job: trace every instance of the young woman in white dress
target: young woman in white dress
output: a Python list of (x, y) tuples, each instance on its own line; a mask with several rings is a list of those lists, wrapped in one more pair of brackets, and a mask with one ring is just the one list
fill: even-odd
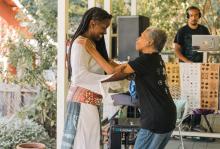
[(65, 123), (64, 133), (62, 141), (62, 149), (100, 149), (100, 122), (98, 110), (98, 106), (100, 105), (102, 99), (101, 92), (99, 88), (99, 83), (100, 79), (104, 77), (104, 71), (108, 74), (116, 73), (116, 69), (110, 63), (107, 54), (104, 39), (104, 35), (108, 26), (109, 27), (112, 16), (104, 10), (100, 8), (95, 7), (86, 11), (78, 28), (72, 38), (69, 54), (69, 70), (71, 81), (71, 86), (70, 86), (67, 98), (67, 112), (66, 116)]

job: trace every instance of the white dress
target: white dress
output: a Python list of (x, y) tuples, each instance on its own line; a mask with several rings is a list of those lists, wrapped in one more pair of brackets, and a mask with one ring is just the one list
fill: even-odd
[[(73, 86), (79, 86), (87, 89), (99, 94), (101, 94), (100, 88), (99, 84), (101, 79), (106, 78), (101, 68), (86, 50), (84, 46), (80, 44), (75, 40), (72, 46), (71, 57), (72, 74), (71, 81)], [(100, 147), (100, 123), (98, 110), (96, 106), (90, 104), (80, 103), (80, 113), (79, 115), (77, 128), (76, 135), (74, 141), (73, 149), (99, 149)]]

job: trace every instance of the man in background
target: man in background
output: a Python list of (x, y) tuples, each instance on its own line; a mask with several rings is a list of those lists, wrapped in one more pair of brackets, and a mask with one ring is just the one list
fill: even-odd
[[(201, 17), (201, 14), (200, 9), (194, 6), (189, 6), (186, 11), (187, 19), (187, 24), (179, 29), (175, 37), (174, 42), (174, 47), (175, 53), (178, 58), (180, 62), (184, 62), (191, 63), (195, 62), (202, 63), (203, 61), (203, 53), (195, 51), (193, 51), (192, 42), (192, 35), (210, 35), (209, 31), (208, 31), (207, 27), (204, 26), (198, 23)], [(183, 123), (187, 124), (188, 128), (189, 131), (189, 129), (193, 131), (206, 131), (206, 129), (200, 125), (201, 119), (201, 114), (205, 114), (212, 113), (214, 112), (211, 110), (205, 110), (197, 109), (193, 111), (194, 114), (183, 121)]]

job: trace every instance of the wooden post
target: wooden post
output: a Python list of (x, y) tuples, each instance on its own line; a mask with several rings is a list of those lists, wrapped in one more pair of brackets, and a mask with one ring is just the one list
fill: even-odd
[(57, 149), (59, 149), (61, 148), (61, 144), (63, 132), (64, 125), (65, 109), (65, 101), (67, 89), (67, 70), (65, 66), (66, 45), (66, 36), (68, 25), (68, 4), (69, 0), (58, 0), (58, 39), (58, 46), (57, 48), (58, 52), (57, 60), (58, 58), (57, 69)]
[[(106, 47), (107, 49), (108, 55), (111, 59), (112, 57), (112, 23), (111, 23), (107, 30), (107, 34), (105, 36)], [(112, 7), (111, 9), (112, 5), (112, 0), (104, 0), (104, 8), (107, 12), (111, 13), (112, 11)]]
[(131, 0), (131, 15), (137, 15), (137, 0)]

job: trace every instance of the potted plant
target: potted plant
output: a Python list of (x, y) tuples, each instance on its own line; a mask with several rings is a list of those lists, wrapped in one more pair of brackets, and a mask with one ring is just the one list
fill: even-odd
[(44, 144), (40, 143), (24, 143), (17, 145), (16, 149), (28, 149), (32, 148), (37, 149), (45, 149), (46, 147)]
[[(10, 119), (6, 118), (0, 118), (0, 148), (3, 149), (24, 149), (28, 147), (33, 149), (35, 148), (30, 146), (35, 146), (39, 147), (34, 149), (47, 149), (45, 148), (51, 149), (55, 149), (56, 147), (56, 142), (54, 138), (49, 137), (48, 133), (45, 131), (44, 127), (38, 124), (32, 120), (26, 119), (20, 119), (15, 117), (15, 118)], [(37, 142), (39, 143), (34, 143)]]

